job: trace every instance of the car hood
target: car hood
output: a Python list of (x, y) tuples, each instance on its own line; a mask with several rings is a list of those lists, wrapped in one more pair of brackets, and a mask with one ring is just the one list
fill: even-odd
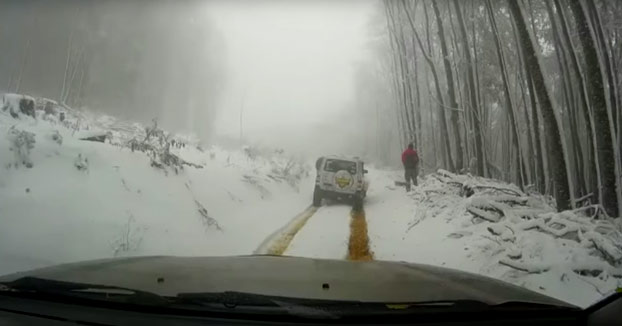
[(371, 302), (414, 302), (476, 300), (491, 304), (518, 301), (572, 307), (572, 305), (495, 279), (450, 269), (420, 264), (381, 261), (363, 262), (278, 256), (253, 255), (228, 257), (183, 257), (161, 256), (105, 259), (60, 265), (2, 276), (0, 281), (5, 282), (28, 276), (62, 281), (122, 287), (151, 292), (165, 296), (174, 296), (179, 293), (235, 291), (284, 297)]

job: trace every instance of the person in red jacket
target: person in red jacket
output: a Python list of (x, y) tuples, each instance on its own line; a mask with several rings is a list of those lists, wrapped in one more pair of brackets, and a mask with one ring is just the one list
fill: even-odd
[(407, 148), (402, 154), (402, 161), (405, 171), (406, 190), (410, 192), (411, 186), (411, 180), (416, 187), (417, 185), (417, 178), (419, 167), (419, 158), (417, 153), (414, 149), (413, 143), (409, 143)]

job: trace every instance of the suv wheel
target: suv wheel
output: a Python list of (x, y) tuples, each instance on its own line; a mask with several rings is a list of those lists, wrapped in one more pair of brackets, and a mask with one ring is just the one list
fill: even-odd
[(322, 196), (322, 190), (318, 187), (316, 186), (314, 190), (313, 197), (313, 206), (317, 207), (321, 206)]
[(363, 198), (361, 194), (358, 194), (354, 197), (353, 202), (353, 208), (355, 211), (359, 211), (362, 210), (363, 206)]

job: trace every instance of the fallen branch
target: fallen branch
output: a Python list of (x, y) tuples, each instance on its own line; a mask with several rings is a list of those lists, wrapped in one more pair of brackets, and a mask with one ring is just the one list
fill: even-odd
[(588, 199), (589, 199), (594, 196), (594, 193), (590, 193), (574, 200), (575, 204), (581, 203), (582, 202)]
[(524, 262), (507, 260), (508, 259), (501, 259), (500, 261), (499, 259), (499, 264), (504, 265), (517, 270), (533, 274), (537, 274), (548, 271), (550, 268), (550, 266), (539, 266), (535, 264), (529, 264)]
[(496, 216), (488, 211), (475, 207), (470, 206), (472, 207), (467, 207), (467, 211), (475, 216), (494, 223), (499, 222), (500, 218), (500, 217)]
[(179, 160), (181, 160), (181, 164), (190, 166), (195, 168), (200, 169), (204, 168), (204, 166), (197, 164), (186, 161), (182, 159)]
[(432, 174), (431, 176), (443, 183), (454, 186), (462, 188), (463, 186), (463, 184), (459, 182), (451, 180), (444, 179), (435, 174)]
[(440, 169), (439, 169), (436, 174), (432, 174), (433, 177), (444, 183), (460, 187), (462, 193), (465, 197), (469, 197), (475, 193), (475, 190), (487, 189), (497, 191), (505, 194), (510, 195), (521, 198), (525, 198), (523, 194), (519, 192), (509, 188), (505, 188), (494, 186), (477, 184), (473, 184), (456, 181), (456, 175), (450, 172)]
[(609, 240), (603, 237), (601, 234), (592, 231), (586, 233), (581, 236), (582, 240), (586, 240), (592, 243), (596, 249), (600, 252), (607, 261), (614, 266), (622, 262), (622, 250), (616, 246)]
[(487, 229), (490, 233), (496, 236), (500, 236), (503, 232), (503, 228), (501, 226), (497, 225), (490, 225)]
[(522, 258), (522, 252), (519, 250), (515, 248), (511, 249), (509, 249), (508, 248), (507, 257), (513, 260), (517, 260), (521, 258)]
[(589, 262), (584, 262), (580, 263), (576, 262), (569, 265), (568, 264), (568, 268), (577, 274), (585, 276), (590, 276), (594, 277), (599, 275), (604, 272), (615, 278), (622, 278), (622, 269), (620, 268), (613, 267), (605, 262), (601, 261), (591, 261)]
[(201, 220), (206, 227), (214, 226), (217, 230), (222, 231), (224, 231), (223, 230), (215, 219), (210, 216), (209, 215), (206, 209), (199, 201), (195, 200), (195, 204), (197, 205), (197, 209), (202, 218)]
[(491, 186), (479, 185), (472, 185), (471, 188), (478, 189), (489, 189), (497, 191), (518, 197), (522, 197), (524, 195), (514, 190), (507, 188), (503, 188)]
[(528, 199), (528, 197), (523, 196), (504, 195), (500, 196), (496, 196), (489, 199), (506, 204), (510, 205), (523, 206), (527, 205)]

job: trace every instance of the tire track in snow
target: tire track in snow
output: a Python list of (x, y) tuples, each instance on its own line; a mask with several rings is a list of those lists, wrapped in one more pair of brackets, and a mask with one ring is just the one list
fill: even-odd
[(348, 240), (350, 232), (349, 224), (351, 207), (340, 204), (329, 204), (321, 207), (298, 233), (290, 244), (284, 255), (303, 257), (329, 259), (346, 259), (348, 251)]
[(373, 260), (373, 254), (369, 247), (369, 241), (365, 211), (362, 209), (357, 211), (351, 210), (350, 233), (348, 248), (348, 255), (346, 259), (356, 261), (369, 261)]
[(276, 231), (264, 240), (254, 252), (254, 254), (282, 255), (287, 249), (293, 239), (300, 229), (304, 226), (311, 216), (316, 212), (318, 208), (313, 206), (310, 206), (291, 220), (289, 223)]

